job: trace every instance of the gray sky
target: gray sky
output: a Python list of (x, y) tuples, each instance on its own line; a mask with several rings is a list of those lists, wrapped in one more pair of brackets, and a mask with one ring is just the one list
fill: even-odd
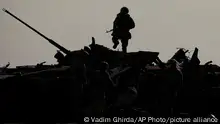
[[(218, 56), (220, 52), (219, 44), (220, 38), (220, 6), (220, 0), (0, 0), (0, 9), (5, 8), (7, 9), (32, 26), (65, 47), (70, 50), (75, 50), (80, 49), (91, 42), (91, 37), (94, 36), (97, 43), (102, 44), (112, 49), (111, 35), (105, 33), (106, 30), (112, 28), (112, 23), (117, 14), (122, 6), (126, 6), (130, 8), (130, 13), (136, 23), (136, 28), (131, 31), (133, 37), (130, 41), (127, 51), (150, 50), (156, 52), (160, 52), (160, 58), (165, 61), (175, 53), (177, 47), (182, 47), (193, 50), (195, 46), (199, 48), (199, 56), (202, 63), (212, 60), (217, 64), (220, 64), (220, 59)], [(0, 65), (3, 65), (10, 61), (12, 66), (30, 64), (35, 64), (42, 61), (47, 61), (48, 64), (56, 63), (56, 61), (53, 57), (56, 52), (56, 48), (55, 48), (45, 40), (23, 25), (2, 11), (0, 11)]]

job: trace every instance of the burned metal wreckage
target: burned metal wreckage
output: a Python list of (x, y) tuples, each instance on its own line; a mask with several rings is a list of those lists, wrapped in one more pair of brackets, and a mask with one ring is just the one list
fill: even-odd
[[(204, 65), (200, 65), (198, 57), (198, 48), (196, 48), (191, 58), (186, 57), (187, 50), (179, 49), (171, 59), (165, 63), (158, 58), (159, 52), (142, 51), (130, 53), (125, 53), (118, 51), (114, 51), (101, 45), (95, 43), (95, 37), (92, 38), (92, 43), (80, 50), (74, 51), (68, 50), (51, 39), (48, 38), (8, 11), (3, 9), (7, 13), (22, 23), (47, 40), (52, 45), (59, 49), (55, 55), (58, 65), (44, 65), (45, 62), (37, 64), (36, 66), (19, 66), (16, 68), (8, 68), (9, 64), (1, 69), (0, 85), (0, 106), (1, 120), (8, 121), (23, 121), (46, 120), (61, 122), (83, 122), (83, 117), (88, 116), (130, 116), (139, 116), (164, 117), (168, 116), (179, 117), (208, 117), (211, 115), (220, 116), (219, 102), (220, 98), (220, 91), (218, 87), (220, 82), (220, 70), (219, 66), (213, 65), (208, 62)], [(99, 73), (100, 65), (103, 61), (107, 62), (109, 66), (108, 72), (112, 81), (116, 83), (118, 87), (114, 87), (111, 92), (113, 97), (111, 104), (106, 104), (106, 96), (93, 87), (94, 82), (99, 82), (100, 77)], [(96, 96), (92, 94), (101, 95), (102, 100)], [(185, 116), (183, 113), (187, 113)], [(112, 89), (108, 87), (107, 89)]]

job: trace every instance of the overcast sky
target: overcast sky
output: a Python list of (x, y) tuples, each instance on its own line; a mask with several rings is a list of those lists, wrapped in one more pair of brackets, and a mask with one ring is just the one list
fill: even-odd
[[(215, 64), (220, 64), (220, 50), (219, 46), (220, 42), (220, 1), (218, 0), (0, 0), (0, 9), (5, 8), (50, 38), (51, 38), (70, 50), (78, 50), (89, 44), (93, 35), (96, 39), (96, 42), (112, 49), (111, 35), (105, 33), (106, 30), (112, 28), (112, 23), (117, 14), (122, 6), (127, 6), (130, 10), (130, 14), (136, 23), (136, 27), (131, 31), (133, 38), (129, 41), (128, 51), (148, 50), (160, 53), (159, 57), (164, 61), (171, 57), (175, 52), (177, 47), (183, 47), (192, 51), (194, 47), (198, 47), (200, 60), (204, 63), (209, 60), (213, 60)], [(53, 64), (57, 62), (53, 57), (57, 49), (42, 38), (19, 22), (0, 10), (0, 65), (4, 65), (8, 62), (10, 62), (12, 66), (30, 64), (35, 64), (42, 61), (47, 61), (47, 64)]]

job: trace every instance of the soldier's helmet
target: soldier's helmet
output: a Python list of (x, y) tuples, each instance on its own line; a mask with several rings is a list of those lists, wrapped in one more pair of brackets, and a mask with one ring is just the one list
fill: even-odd
[(101, 70), (108, 70), (109, 68), (109, 64), (107, 62), (103, 61), (102, 63), (101, 61)]
[(129, 13), (129, 9), (126, 7), (122, 7), (120, 11), (120, 13), (127, 14)]
[(89, 47), (85, 46), (84, 45), (84, 50), (88, 52), (88, 54), (91, 50)]
[(179, 63), (174, 59), (170, 59), (169, 61), (168, 59), (167, 66), (170, 68), (175, 69), (179, 69), (180, 67), (179, 68)]

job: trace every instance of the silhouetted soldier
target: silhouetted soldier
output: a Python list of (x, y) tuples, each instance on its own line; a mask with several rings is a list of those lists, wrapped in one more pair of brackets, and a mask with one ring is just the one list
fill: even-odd
[(107, 105), (108, 105), (112, 104), (114, 101), (115, 96), (114, 96), (115, 94), (114, 93), (116, 85), (112, 80), (109, 74), (109, 64), (106, 62), (102, 62), (101, 65), (100, 71), (100, 75), (101, 81), (105, 96), (105, 101), (106, 99)]
[(111, 79), (110, 74), (109, 76), (108, 70), (109, 66), (107, 62), (102, 62), (100, 65), (100, 71), (93, 72), (93, 74), (91, 74), (90, 81), (89, 85), (90, 85), (87, 91), (86, 99), (88, 99), (89, 104), (86, 108), (86, 114), (88, 115), (101, 116), (103, 113), (103, 109), (104, 111), (106, 107), (110, 105), (114, 102), (114, 89), (115, 85)]
[(181, 87), (183, 82), (183, 75), (181, 71), (181, 67), (180, 69), (179, 64), (176, 60), (172, 59), (167, 62), (167, 70), (165, 76), (166, 74), (166, 76), (165, 80), (164, 80), (168, 87), (167, 86), (168, 90), (167, 88), (167, 94), (166, 101), (163, 101), (168, 103), (168, 109), (170, 109), (169, 115), (170, 114), (175, 114), (175, 113), (174, 109), (176, 108), (177, 98), (180, 92)]
[(129, 13), (129, 9), (126, 7), (122, 7), (119, 14), (117, 14), (117, 16), (115, 20), (114, 21), (113, 27), (112, 40), (114, 44), (113, 48), (116, 49), (119, 43), (118, 39), (119, 40), (120, 39), (122, 44), (122, 48), (123, 52), (127, 53), (128, 40), (131, 39), (131, 32), (130, 34), (129, 30), (134, 28), (135, 26), (135, 24), (133, 20), (128, 13)]

